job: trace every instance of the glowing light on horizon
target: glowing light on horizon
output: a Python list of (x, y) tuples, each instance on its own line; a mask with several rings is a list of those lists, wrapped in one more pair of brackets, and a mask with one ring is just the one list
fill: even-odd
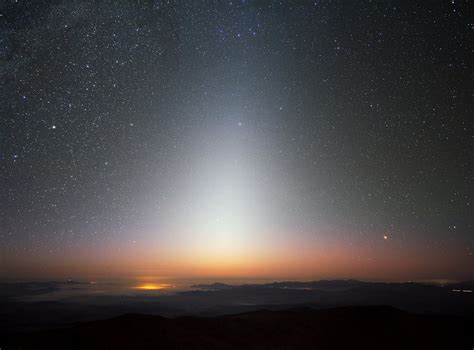
[(145, 290), (149, 291), (154, 290), (158, 290), (174, 288), (174, 285), (170, 284), (166, 284), (162, 283), (158, 284), (152, 283), (146, 283), (139, 285), (132, 288), (139, 290)]

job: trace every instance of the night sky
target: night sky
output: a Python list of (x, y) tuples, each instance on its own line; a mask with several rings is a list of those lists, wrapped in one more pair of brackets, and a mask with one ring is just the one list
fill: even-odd
[(469, 1), (145, 1), (0, 1), (0, 278), (111, 276), (150, 274), (173, 276), (252, 276), (278, 278), (358, 278), (392, 280), (472, 279), (473, 211), (472, 55), (474, 22)]

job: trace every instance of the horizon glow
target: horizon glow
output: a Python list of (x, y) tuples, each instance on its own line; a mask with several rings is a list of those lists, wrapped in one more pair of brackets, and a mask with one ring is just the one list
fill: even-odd
[(406, 2), (391, 8), (366, 3), (357, 7), (345, 2), (272, 3), (265, 7), (258, 1), (222, 3), (175, 2), (95, 3), (80, 0), (76, 2), (9, 2), (0, 6), (5, 25), (0, 44), (1, 121), (3, 145), (0, 156), (0, 279), (106, 279), (160, 276), (164, 279), (137, 282), (135, 287), (144, 290), (167, 289), (166, 279), (355, 279), (397, 281), (472, 279), (473, 235), (474, 226), (470, 118), (473, 112), (467, 57), (472, 53), (462, 38), (468, 37), (469, 24), (462, 4), (454, 14), (449, 2), (434, 9), (425, 4)]

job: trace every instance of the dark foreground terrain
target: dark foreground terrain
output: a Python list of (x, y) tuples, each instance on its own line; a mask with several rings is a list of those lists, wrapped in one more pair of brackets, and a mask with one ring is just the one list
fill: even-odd
[(169, 318), (153, 315), (130, 314), (106, 320), (78, 323), (66, 327), (49, 330), (14, 332), (0, 334), (0, 346), (2, 350), (17, 349), (203, 349), (448, 349), (472, 349), (474, 345), (474, 321), (470, 318), (455, 316), (422, 315), (407, 313), (389, 306), (356, 306), (317, 310), (302, 308), (283, 311), (258, 311), (234, 315), (211, 317), (187, 317)]

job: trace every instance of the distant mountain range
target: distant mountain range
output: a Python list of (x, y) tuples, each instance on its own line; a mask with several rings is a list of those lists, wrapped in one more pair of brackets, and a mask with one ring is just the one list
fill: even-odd
[[(167, 295), (156, 295), (132, 292), (123, 295), (98, 293), (83, 293), (68, 295), (66, 290), (86, 288), (87, 282), (43, 282), (21, 283), (0, 283), (0, 329), (9, 330), (42, 329), (61, 326), (75, 322), (109, 318), (128, 313), (150, 314), (171, 317), (188, 315), (212, 317), (260, 310), (264, 309), (278, 311), (296, 307), (304, 307), (316, 310), (345, 306), (389, 305), (408, 312), (426, 314), (455, 315), (474, 319), (474, 293), (470, 292), (472, 281), (441, 286), (417, 283), (394, 283), (366, 282), (354, 280), (322, 280), (307, 282), (290, 281), (259, 284), (232, 285), (217, 283), (196, 285), (194, 290)], [(30, 297), (58, 291), (61, 298), (51, 301), (35, 301)]]
[(337, 291), (347, 290), (354, 288), (372, 286), (384, 287), (405, 286), (424, 286), (450, 288), (470, 289), (474, 289), (474, 281), (467, 281), (452, 283), (441, 285), (436, 285), (429, 283), (423, 283), (409, 282), (399, 283), (377, 282), (368, 282), (350, 279), (346, 280), (329, 280), (307, 281), (303, 282), (299, 281), (289, 281), (275, 282), (263, 284), (251, 284), (233, 285), (221, 283), (201, 284), (190, 286), (194, 288), (204, 290), (225, 290), (239, 288), (266, 288), (309, 289), (314, 290)]

